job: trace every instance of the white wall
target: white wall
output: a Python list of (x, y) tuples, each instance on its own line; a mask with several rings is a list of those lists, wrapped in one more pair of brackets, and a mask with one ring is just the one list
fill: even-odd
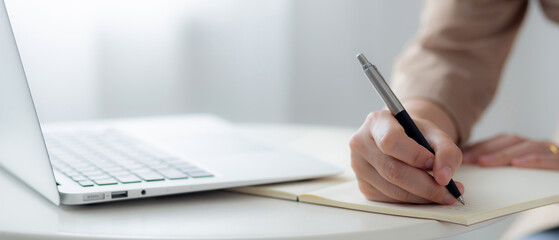
[(47, 0), (6, 0), (31, 87), (35, 95), (40, 117), (46, 121), (51, 121), (194, 112), (211, 112), (232, 120), (241, 120), (287, 121), (290, 69), (287, 26), (289, 1), (230, 1), (226, 0), (196, 1), (150, 0)]
[[(355, 58), (356, 53), (364, 52), (389, 79), (393, 61), (403, 46), (417, 30), (421, 1), (387, 0), (370, 1), (364, 0), (194, 0), (184, 1), (160, 0), (6, 0), (24, 63), (41, 118), (46, 121), (52, 121), (195, 112), (210, 112), (235, 121), (292, 122), (359, 126), (368, 112), (382, 108), (382, 103), (364, 76)], [(559, 26), (544, 19), (537, 2), (531, 1), (530, 11), (503, 78), (503, 83), (496, 100), (474, 134), (477, 139), (499, 132), (508, 131), (539, 138), (551, 138), (559, 110), (552, 104), (559, 99), (555, 93), (558, 88)]]
[(363, 52), (379, 69), (385, 78), (389, 80), (393, 61), (403, 46), (414, 34), (418, 26), (419, 12), (421, 8), (421, 1), (329, 1), (313, 0), (311, 1), (294, 1), (291, 21), (293, 50), (292, 67), (293, 71), (291, 93), (291, 120), (298, 122), (333, 124), (343, 124), (359, 126), (369, 112), (381, 108), (383, 104), (364, 74), (356, 58), (357, 53)]

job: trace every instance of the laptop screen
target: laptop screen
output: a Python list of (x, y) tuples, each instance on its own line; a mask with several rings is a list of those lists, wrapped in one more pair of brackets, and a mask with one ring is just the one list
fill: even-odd
[(0, 165), (34, 189), (53, 202), (58, 205), (60, 201), (59, 195), (37, 116), (21, 60), (4, 1), (0, 0), (0, 117)]

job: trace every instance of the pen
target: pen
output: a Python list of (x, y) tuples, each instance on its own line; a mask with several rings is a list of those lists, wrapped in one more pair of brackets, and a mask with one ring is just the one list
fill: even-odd
[[(370, 63), (362, 53), (357, 55), (357, 58), (361, 64), (364, 71), (370, 81), (386, 104), (390, 111), (402, 126), (408, 136), (427, 149), (432, 153), (435, 154), (434, 150), (430, 146), (400, 102), (375, 66)], [(459, 190), (452, 179), (446, 186), (447, 190), (461, 203), (465, 205), (463, 198)]]

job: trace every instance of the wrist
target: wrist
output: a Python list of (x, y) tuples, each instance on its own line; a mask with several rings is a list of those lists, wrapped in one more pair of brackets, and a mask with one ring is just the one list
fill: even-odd
[(410, 99), (402, 102), (409, 114), (412, 118), (416, 118), (423, 119), (429, 121), (439, 127), (443, 131), (449, 135), (455, 143), (459, 140), (458, 130), (454, 122), (451, 117), (447, 112), (447, 111), (437, 104), (429, 100), (423, 99)]

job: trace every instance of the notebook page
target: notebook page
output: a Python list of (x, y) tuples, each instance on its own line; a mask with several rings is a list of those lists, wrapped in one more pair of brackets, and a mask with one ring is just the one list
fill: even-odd
[(528, 209), (559, 202), (559, 172), (553, 171), (514, 168), (510, 167), (494, 168), (482, 168), (475, 166), (462, 166), (454, 176), (454, 180), (464, 183), (466, 189), (464, 195), (465, 207), (458, 203), (452, 206), (434, 205), (395, 204), (375, 202), (366, 200), (360, 192), (355, 181), (345, 183), (301, 195), (299, 201), (307, 202), (386, 214), (433, 219), (468, 225)]

